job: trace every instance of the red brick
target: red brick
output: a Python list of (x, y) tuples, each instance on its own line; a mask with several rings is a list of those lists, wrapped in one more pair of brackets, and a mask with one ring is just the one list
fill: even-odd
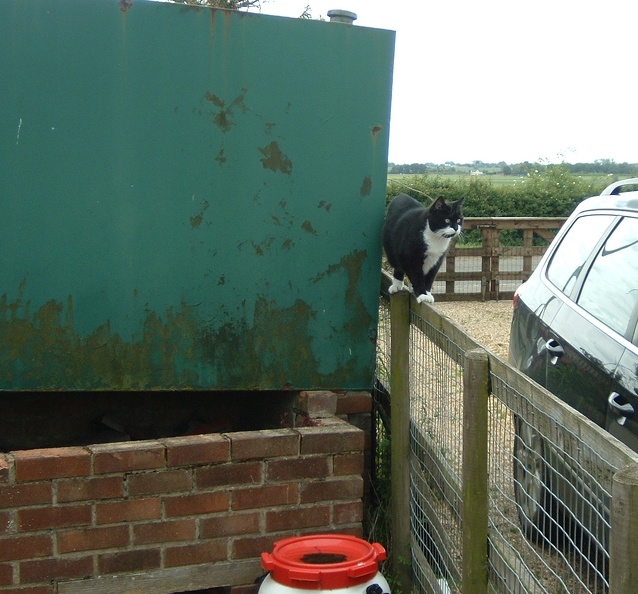
[(5, 483), (9, 481), (10, 469), (10, 464), (9, 460), (6, 455), (0, 454), (0, 484)]
[(369, 449), (371, 436), (372, 422), (372, 417), (370, 413), (361, 413), (359, 414), (352, 414), (348, 415), (348, 423), (364, 432), (364, 449)]
[(263, 486), (259, 487), (233, 490), (232, 495), (232, 507), (233, 511), (281, 505), (296, 505), (298, 502), (298, 486), (295, 484), (284, 484), (280, 485)]
[(301, 435), (301, 454), (338, 453), (358, 451), (362, 451), (364, 446), (364, 432), (343, 422), (342, 422), (338, 424), (321, 427), (316, 427), (298, 428), (297, 430)]
[(58, 448), (25, 450), (12, 452), (14, 459), (16, 481), (20, 482), (68, 477), (89, 476), (91, 460), (89, 452), (83, 448), (77, 447), (68, 447), (66, 448)]
[(28, 485), (18, 485), (0, 486), (0, 509), (5, 508), (24, 507), (34, 505), (48, 504), (52, 503), (52, 490), (50, 482), (42, 482), (40, 483), (31, 483)]
[(251, 512), (249, 513), (231, 513), (227, 515), (221, 515), (201, 520), (201, 534), (203, 538), (227, 537), (232, 536), (250, 534), (256, 534), (260, 532), (260, 512)]
[(0, 512), (0, 534), (3, 534), (8, 532), (9, 531), (10, 523), (10, 514), (7, 512)]
[(260, 557), (261, 553), (271, 551), (275, 542), (281, 539), (281, 536), (267, 535), (266, 536), (237, 538), (232, 543), (232, 559), (243, 559), (247, 558)]
[(196, 538), (196, 532), (197, 528), (195, 520), (189, 519), (187, 520), (169, 521), (165, 521), (141, 524), (134, 526), (134, 541), (135, 545), (142, 544), (171, 542), (193, 540)]
[(134, 474), (128, 476), (127, 482), (129, 495), (133, 496), (164, 493), (173, 493), (192, 490), (192, 473), (188, 470), (173, 470), (171, 471), (165, 471)]
[(370, 393), (363, 391), (360, 392), (354, 391), (343, 394), (339, 394), (337, 401), (336, 414), (339, 415), (345, 415), (363, 413), (370, 413), (372, 410), (372, 398)]
[(321, 423), (320, 427), (340, 428), (341, 429), (351, 430), (352, 428), (350, 425), (349, 421), (339, 417), (333, 417), (329, 418), (321, 419)]
[(89, 448), (94, 458), (94, 474), (101, 474), (125, 472), (139, 470), (151, 470), (165, 467), (166, 463), (164, 445), (156, 441), (138, 441), (121, 443), (96, 445)]
[(301, 411), (310, 417), (319, 418), (334, 416), (337, 408), (337, 394), (330, 391), (301, 391), (296, 400), (296, 407)]
[(199, 488), (207, 488), (231, 485), (260, 484), (263, 482), (263, 462), (259, 461), (252, 462), (241, 462), (209, 466), (197, 469), (195, 476), (196, 483)]
[(227, 539), (218, 539), (212, 541), (190, 545), (175, 547), (168, 547), (165, 551), (165, 567), (172, 567), (201, 564), (224, 560), (228, 559), (227, 550)]
[(83, 578), (90, 577), (93, 572), (93, 562), (91, 556), (77, 558), (56, 558), (20, 562), (20, 580), (22, 584), (42, 582), (63, 579)]
[(362, 475), (364, 468), (364, 459), (363, 452), (355, 452), (357, 453), (336, 454), (333, 458), (333, 473), (335, 476), (354, 475)]
[(336, 525), (344, 525), (358, 523), (363, 521), (363, 501), (354, 501), (356, 502), (342, 503), (335, 503), (333, 506), (333, 523)]
[(94, 477), (83, 479), (62, 480), (57, 483), (57, 501), (62, 503), (67, 502), (90, 500), (91, 501), (97, 500), (119, 498), (123, 496), (123, 479), (120, 475), (110, 477)]
[(334, 501), (352, 499), (357, 499), (363, 497), (363, 479), (360, 477), (349, 477), (349, 478), (320, 481), (310, 483), (302, 485), (301, 496), (301, 504), (323, 501)]
[(195, 436), (180, 437), (167, 439), (162, 441), (166, 448), (167, 465), (170, 467), (221, 463), (229, 461), (230, 457), (230, 441), (225, 437), (221, 435), (197, 435)]
[(96, 524), (104, 524), (126, 522), (141, 520), (156, 519), (161, 518), (161, 501), (157, 498), (145, 498), (141, 499), (98, 503), (96, 506)]
[(258, 458), (260, 459), (272, 457), (289, 456), (296, 456), (299, 452), (299, 436), (295, 431), (288, 429), (282, 429), (280, 430), (269, 430), (238, 432), (228, 434), (231, 440), (231, 457), (233, 461), (252, 459)]
[(170, 517), (196, 515), (227, 511), (229, 510), (229, 495), (227, 491), (219, 491), (171, 497), (165, 499), (165, 505), (166, 515)]
[(354, 536), (360, 538), (365, 538), (363, 531), (362, 524), (357, 524), (359, 525), (349, 526), (350, 527), (341, 526), (334, 530), (329, 532), (334, 532), (338, 534), (342, 534)]
[(26, 509), (18, 510), (18, 526), (20, 531), (36, 531), (69, 526), (73, 526), (90, 525), (92, 513), (90, 505), (80, 505), (78, 506), (61, 506)]
[(129, 551), (120, 551), (113, 553), (103, 554), (98, 557), (98, 566), (100, 574), (110, 574), (123, 572), (140, 571), (145, 571), (159, 568), (161, 564), (161, 554), (159, 549), (137, 549)]
[(330, 525), (330, 505), (313, 505), (305, 507), (296, 507), (292, 509), (285, 509), (270, 511), (266, 513), (266, 532), (270, 533), (310, 528), (326, 527)]
[(58, 551), (61, 553), (95, 550), (120, 547), (125, 547), (129, 545), (129, 531), (127, 526), (123, 526), (93, 528), (73, 530), (58, 532), (57, 540), (58, 544)]
[(13, 571), (12, 566), (8, 563), (0, 563), (0, 586), (12, 585), (13, 581)]
[(330, 475), (330, 467), (327, 457), (323, 456), (282, 458), (267, 461), (267, 481), (290, 481), (302, 479), (317, 479), (324, 478)]
[(53, 551), (53, 543), (50, 535), (30, 535), (28, 536), (19, 536), (12, 538), (6, 538), (0, 539), (0, 561), (7, 561), (49, 556)]

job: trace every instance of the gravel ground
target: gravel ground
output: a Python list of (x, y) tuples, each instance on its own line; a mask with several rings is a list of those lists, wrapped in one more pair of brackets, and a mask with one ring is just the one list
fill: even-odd
[(508, 355), (510, 326), (512, 317), (512, 304), (510, 300), (504, 301), (485, 301), (434, 302), (433, 307), (449, 318), (488, 350), (506, 360)]

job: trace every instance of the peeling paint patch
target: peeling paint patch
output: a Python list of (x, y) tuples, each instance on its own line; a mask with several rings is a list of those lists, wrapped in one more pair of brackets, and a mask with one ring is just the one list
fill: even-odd
[[(113, 329), (109, 320), (100, 321), (89, 334), (79, 334), (74, 325), (74, 301), (71, 296), (62, 301), (51, 299), (36, 309), (24, 298), (23, 283), (14, 302), (5, 293), (0, 299), (0, 390), (163, 390), (200, 388), (215, 389), (272, 389), (273, 385), (308, 388), (342, 386), (361, 374), (361, 362), (355, 357), (334, 358), (325, 352), (326, 345), (316, 343), (317, 313), (310, 304), (300, 298), (290, 305), (282, 306), (277, 299), (257, 295), (250, 324), (239, 309), (239, 317), (221, 309), (212, 318), (199, 303), (190, 304), (183, 301), (162, 311), (147, 309), (139, 318), (139, 330), (128, 340)], [(329, 325), (335, 337), (348, 336), (360, 341), (370, 333), (375, 324), (365, 307), (359, 285), (366, 256), (366, 251), (354, 251), (313, 278), (312, 282), (317, 283), (333, 275), (348, 279), (344, 297), (346, 312), (342, 322)], [(283, 240), (267, 236), (262, 242), (248, 245), (263, 250)], [(228, 285), (227, 279), (218, 273), (214, 277), (218, 286)], [(291, 239), (284, 239), (282, 249), (290, 249), (295, 245)], [(322, 362), (325, 355), (331, 363), (328, 370)]]
[(260, 295), (256, 300), (252, 327), (243, 320), (230, 322), (216, 329), (212, 328), (204, 333), (201, 344), (206, 357), (215, 369), (220, 384), (230, 386), (253, 381), (256, 388), (261, 384), (294, 387), (300, 381), (310, 386), (322, 381), (317, 373), (319, 366), (312, 348), (313, 340), (309, 327), (316, 314), (304, 300), (298, 300), (289, 307), (278, 307), (275, 302)]
[(244, 241), (238, 244), (238, 249), (242, 249), (246, 246), (251, 246), (254, 250), (256, 256), (263, 256), (265, 252), (269, 250), (275, 241), (275, 237), (267, 237), (258, 243), (253, 240), (249, 241)]
[(225, 154), (224, 148), (222, 147), (215, 158), (215, 162), (216, 160), (220, 166), (222, 166), (227, 162), (227, 158)]
[(344, 322), (344, 327), (342, 331), (354, 336), (370, 335), (371, 329), (375, 329), (375, 322), (368, 311), (359, 290), (359, 283), (361, 278), (363, 265), (367, 257), (367, 252), (362, 250), (356, 250), (345, 256), (336, 264), (329, 266), (327, 270), (319, 274), (313, 279), (313, 283), (318, 283), (328, 276), (336, 274), (342, 271), (346, 272), (348, 280), (345, 296), (348, 317)]
[(323, 200), (321, 200), (318, 206), (318, 208), (322, 208), (327, 212), (329, 212), (332, 206), (332, 204)]
[(228, 132), (237, 125), (234, 118), (235, 114), (235, 109), (238, 108), (245, 113), (248, 109), (245, 102), (245, 97), (248, 90), (244, 88), (240, 94), (232, 100), (229, 105), (222, 99), (208, 90), (204, 95), (205, 100), (213, 104), (219, 111), (211, 111), (212, 122), (224, 133)]
[(382, 129), (382, 127), (378, 125), (376, 125), (371, 128), (372, 138), (375, 142), (378, 135), (378, 134)]
[(31, 315), (29, 305), (20, 298), (14, 303), (8, 303), (6, 293), (0, 301), (0, 333), (4, 338), (0, 345), (0, 375), (2, 387), (6, 389), (42, 390), (47, 389), (138, 389), (184, 387), (197, 385), (198, 377), (194, 339), (200, 334), (195, 305), (183, 303), (177, 308), (169, 308), (161, 318), (156, 312), (148, 311), (137, 338), (129, 343), (112, 330), (108, 319), (87, 336), (81, 336), (75, 331), (73, 323), (73, 299), (69, 295), (66, 305), (51, 299)]
[(370, 195), (372, 187), (372, 181), (370, 176), (366, 176), (363, 180), (360, 189), (360, 196), (364, 197)]
[(203, 207), (201, 211), (195, 215), (190, 217), (190, 223), (192, 229), (196, 229), (200, 227), (204, 219), (204, 215), (206, 211), (209, 207), (209, 203), (205, 199)]
[(125, 14), (133, 5), (132, 1), (128, 0), (118, 0), (118, 3), (120, 7), (120, 11)]
[(318, 235), (317, 231), (314, 229), (310, 221), (309, 220), (305, 220), (302, 224), (302, 229), (308, 233), (314, 235)]
[(225, 103), (224, 101), (209, 91), (208, 90), (205, 94), (206, 101), (207, 100), (211, 102), (218, 107), (223, 108)]
[(264, 168), (277, 172), (278, 171), (290, 175), (292, 171), (292, 162), (281, 150), (277, 142), (273, 141), (269, 145), (257, 149), (265, 156), (260, 159)]

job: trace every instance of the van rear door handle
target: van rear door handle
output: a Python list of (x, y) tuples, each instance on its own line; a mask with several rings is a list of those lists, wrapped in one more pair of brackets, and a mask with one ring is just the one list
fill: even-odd
[(550, 339), (546, 342), (545, 347), (550, 357), (550, 363), (555, 366), (560, 357), (564, 354), (564, 350), (560, 344), (554, 339)]
[(608, 398), (608, 403), (611, 410), (618, 416), (616, 420), (620, 425), (624, 425), (628, 417), (632, 416), (635, 412), (633, 405), (628, 402), (623, 396), (616, 392), (612, 392)]

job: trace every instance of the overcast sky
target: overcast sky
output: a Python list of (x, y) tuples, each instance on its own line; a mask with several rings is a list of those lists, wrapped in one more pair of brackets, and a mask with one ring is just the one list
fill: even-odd
[(262, 13), (298, 17), (309, 4), (314, 18), (326, 18), (328, 9), (341, 8), (357, 13), (355, 25), (396, 30), (396, 43), (389, 158), (394, 163), (435, 162), (571, 162), (611, 159), (617, 162), (638, 162), (638, 94), (635, 90), (638, 52), (634, 31), (638, 18), (638, 2), (627, 0), (584, 1), (580, 0), (368, 0), (269, 0), (262, 3)]

